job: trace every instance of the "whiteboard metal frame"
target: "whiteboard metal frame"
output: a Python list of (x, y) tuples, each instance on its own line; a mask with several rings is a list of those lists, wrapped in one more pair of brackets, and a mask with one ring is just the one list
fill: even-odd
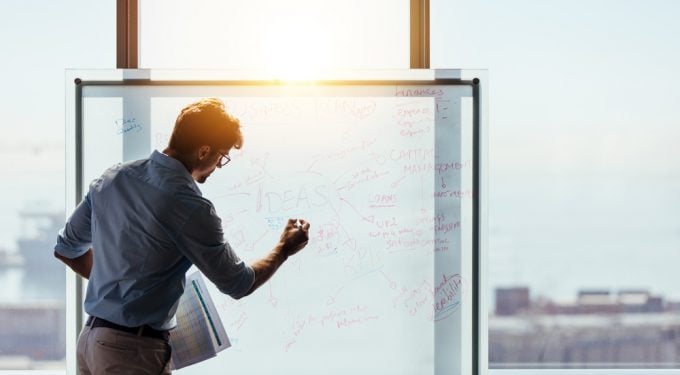
[[(486, 261), (486, 208), (482, 203), (486, 204), (486, 147), (487, 143), (486, 116), (486, 72), (477, 70), (439, 69), (435, 70), (423, 69), (376, 71), (369, 70), (355, 71), (335, 71), (323, 73), (325, 78), (317, 80), (285, 80), (257, 71), (188, 71), (133, 69), (111, 70), (74, 70), (66, 72), (67, 90), (67, 124), (66, 135), (66, 212), (70, 213), (83, 198), (83, 88), (89, 86), (272, 86), (299, 85), (338, 86), (411, 86), (426, 85), (469, 86), (472, 90), (472, 195), (472, 283), (471, 287), (472, 311), (471, 363), (473, 375), (487, 374), (488, 364), (486, 331), (487, 323), (484, 300), (479, 293), (485, 295), (484, 268)], [(69, 270), (66, 283), (67, 289), (66, 329), (67, 335), (67, 374), (76, 374), (76, 341), (84, 322), (83, 311), (83, 279)], [(69, 164), (73, 166), (74, 175), (70, 174)]]

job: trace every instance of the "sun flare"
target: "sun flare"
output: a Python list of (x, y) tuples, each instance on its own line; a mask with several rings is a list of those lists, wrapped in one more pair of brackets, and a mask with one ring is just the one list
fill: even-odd
[(308, 81), (318, 79), (324, 71), (334, 68), (333, 63), (331, 36), (327, 32), (323, 32), (324, 27), (314, 18), (314, 14), (299, 12), (280, 17), (281, 21), (271, 26), (268, 31), (264, 48), (268, 52), (268, 59), (264, 64), (266, 73), (272, 78), (287, 81)]

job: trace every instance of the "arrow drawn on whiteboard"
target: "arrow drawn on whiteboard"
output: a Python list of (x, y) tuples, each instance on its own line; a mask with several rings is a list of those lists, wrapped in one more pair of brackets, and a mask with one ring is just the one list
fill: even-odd
[[(353, 171), (354, 171), (359, 167), (353, 167), (343, 172), (339, 175), (337, 177), (333, 182), (333, 185), (336, 185), (340, 179)], [(373, 160), (378, 161), (379, 164), (382, 164), (379, 159), (381, 156), (384, 160), (384, 156), (379, 155), (372, 152), (371, 156)], [(360, 163), (357, 165), (361, 166), (370, 165), (371, 159), (367, 160), (364, 160)], [(344, 186), (340, 188), (346, 188), (346, 186)]]
[[(350, 235), (350, 234), (342, 224), (339, 219), (341, 215), (340, 215), (338, 211), (333, 205), (334, 204), (330, 204), (330, 206), (333, 211), (338, 219), (338, 223), (339, 227), (344, 235), (345, 235), (347, 239), (346, 241), (342, 243), (343, 245), (348, 244), (351, 248), (351, 250), (356, 250), (357, 243), (355, 238)], [(339, 199), (343, 200), (345, 199), (341, 198)]]
[(397, 286), (397, 283), (389, 278), (385, 272), (381, 270), (380, 271), (385, 278), (386, 278), (389, 283), (390, 288), (396, 290)]
[(352, 238), (347, 238), (349, 239), (341, 244), (346, 245), (350, 246), (350, 250), (355, 251), (357, 248), (357, 243), (356, 239)]
[(319, 160), (319, 158), (317, 158), (307, 167), (306, 172), (318, 175), (324, 175), (321, 172), (313, 170), (313, 168)]
[(398, 180), (394, 181), (391, 185), (392, 188), (396, 188), (406, 177), (405, 175), (403, 176), (401, 176)]
[(363, 220), (368, 222), (370, 223), (374, 223), (375, 221), (375, 217), (374, 215), (368, 216), (368, 217), (364, 215), (355, 207), (346, 199), (341, 197), (339, 199), (349, 206), (352, 210), (356, 212)]
[(340, 286), (328, 299), (326, 303), (330, 305), (334, 304), (336, 300), (339, 295), (347, 285), (353, 283), (358, 280), (366, 277), (376, 272), (381, 272), (385, 275), (382, 269), (385, 265), (380, 265), (372, 269), (362, 273), (346, 281), (344, 285)]
[(344, 286), (341, 286), (341, 287), (337, 289), (335, 293), (329, 297), (326, 303), (328, 305), (330, 305), (334, 304), (336, 299), (340, 293), (344, 288)]
[(259, 241), (263, 239), (268, 233), (270, 231), (266, 230), (265, 230), (253, 243), (246, 247), (245, 251), (254, 251), (255, 247)]
[(386, 161), (387, 159), (384, 155), (373, 152), (373, 153), (370, 154), (379, 165), (383, 165)]
[(273, 307), (276, 307), (278, 303), (278, 299), (273, 295), (272, 288), (272, 283), (269, 283), (269, 301)]
[(341, 178), (349, 173), (355, 169), (354, 167), (351, 168), (343, 172), (339, 175), (337, 177), (333, 182), (334, 185), (338, 183), (338, 182)]
[(263, 189), (262, 184), (259, 184), (258, 189), (258, 195), (256, 201), (256, 212), (260, 212), (262, 208)]

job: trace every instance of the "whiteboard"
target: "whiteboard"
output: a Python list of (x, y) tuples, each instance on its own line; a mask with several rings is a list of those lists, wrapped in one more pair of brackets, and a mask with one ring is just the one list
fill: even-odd
[(367, 80), (285, 84), (267, 81), (194, 81), (78, 80), (74, 129), (76, 164), (77, 187), (85, 192), (89, 182), (114, 163), (148, 157), (153, 149), (164, 150), (179, 110), (201, 97), (220, 97), (230, 112), (241, 120), (245, 146), (231, 152), (232, 162), (199, 186), (205, 197), (211, 200), (222, 219), (226, 239), (246, 263), (272, 250), (288, 217), (306, 218), (311, 224), (309, 246), (288, 260), (271, 280), (252, 295), (237, 301), (223, 295), (210, 284), (210, 291), (233, 346), (206, 362), (176, 372), (180, 374), (231, 373), (252, 374), (468, 374), (473, 365), (475, 325), (473, 270), (475, 224), (474, 193), (476, 94), (473, 82), (456, 79), (407, 80)]

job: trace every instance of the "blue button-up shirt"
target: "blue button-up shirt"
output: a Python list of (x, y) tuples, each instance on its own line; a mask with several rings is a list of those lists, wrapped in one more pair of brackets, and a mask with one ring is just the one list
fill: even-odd
[(75, 258), (85, 254), (91, 246), (94, 251), (94, 264), (90, 275), (84, 306), (87, 313), (121, 325), (133, 327), (147, 324), (157, 329), (169, 329), (175, 325), (174, 317), (179, 299), (184, 289), (185, 273), (193, 264), (224, 293), (236, 298), (244, 296), (254, 284), (254, 272), (236, 254), (224, 238), (220, 219), (216, 214), (213, 204), (203, 197), (191, 175), (179, 161), (155, 150), (149, 158), (117, 165), (110, 168), (99, 178), (93, 181), (85, 198), (77, 207), (58, 236), (55, 251), (64, 257)]

